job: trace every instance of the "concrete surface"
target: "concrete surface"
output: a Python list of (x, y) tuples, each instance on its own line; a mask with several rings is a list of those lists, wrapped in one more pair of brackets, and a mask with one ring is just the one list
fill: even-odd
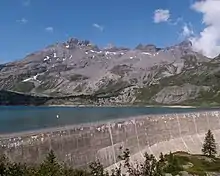
[(76, 167), (85, 167), (97, 158), (109, 169), (115, 166), (119, 161), (118, 156), (121, 152), (118, 148), (129, 148), (132, 154), (132, 161), (142, 161), (145, 152), (151, 153), (158, 157), (161, 152), (165, 153), (177, 151), (187, 151), (193, 153), (200, 153), (205, 134), (209, 128), (212, 130), (215, 136), (216, 142), (220, 144), (220, 111), (209, 111), (205, 112), (182, 114), (151, 115), (113, 121), (88, 125), (89, 124), (78, 126), (70, 126), (57, 129), (50, 129), (39, 131), (16, 134), (5, 135), (0, 136), (0, 154), (5, 154), (13, 161), (32, 163), (40, 162), (49, 151), (51, 149), (53, 149), (57, 155), (58, 159), (65, 162), (70, 165)]

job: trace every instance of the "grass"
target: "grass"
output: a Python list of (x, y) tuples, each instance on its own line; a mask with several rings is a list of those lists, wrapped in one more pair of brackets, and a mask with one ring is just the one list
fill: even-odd
[(138, 100), (149, 101), (155, 94), (159, 92), (160, 88), (160, 86), (158, 85), (151, 85), (153, 86), (144, 87), (139, 89), (136, 96)]
[(21, 82), (17, 84), (16, 84), (14, 88), (13, 89), (14, 91), (28, 93), (34, 88), (35, 88), (35, 87), (34, 83), (30, 82)]
[[(178, 153), (174, 153), (174, 155), (177, 159), (180, 165), (182, 165), (185, 171), (186, 171), (190, 174), (203, 176), (206, 175), (207, 172), (220, 172), (220, 158), (209, 158), (205, 156), (201, 155), (194, 155), (183, 152), (176, 152)], [(187, 164), (189, 167), (184, 168)]]
[(129, 85), (126, 81), (118, 80), (117, 82), (111, 81), (106, 85), (99, 89), (95, 94), (96, 96), (104, 98), (105, 96), (105, 98), (109, 97), (108, 98), (112, 97), (117, 96), (120, 92), (121, 91), (126, 88), (130, 86), (127, 85)]

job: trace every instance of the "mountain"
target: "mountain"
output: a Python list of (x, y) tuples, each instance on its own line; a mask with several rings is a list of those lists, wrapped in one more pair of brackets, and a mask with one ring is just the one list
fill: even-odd
[(154, 44), (146, 45), (140, 44), (133, 49), (113, 46), (102, 49), (87, 40), (81, 40), (72, 38), (66, 42), (51, 45), (39, 51), (32, 53), (21, 60), (0, 65), (0, 90), (8, 91), (9, 95), (12, 92), (35, 97), (43, 97), (48, 99), (41, 104), (84, 104), (103, 105), (136, 104), (145, 105), (149, 104), (162, 105), (168, 105), (181, 104), (187, 105), (216, 104), (220, 103), (219, 93), (220, 75), (220, 56), (212, 59), (206, 57), (192, 50), (192, 43), (188, 40), (176, 45), (164, 48), (157, 48)]

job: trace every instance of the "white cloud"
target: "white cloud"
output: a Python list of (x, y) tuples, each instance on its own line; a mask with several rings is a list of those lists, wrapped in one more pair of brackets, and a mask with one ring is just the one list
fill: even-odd
[(50, 26), (51, 27), (46, 27), (45, 29), (46, 31), (51, 33), (54, 32), (54, 28)]
[(193, 47), (195, 51), (201, 52), (205, 55), (209, 57), (214, 57), (220, 54), (220, 22), (219, 18), (220, 14), (220, 1), (218, 0), (202, 0), (204, 1), (199, 1), (195, 2), (192, 6), (192, 9), (196, 11), (197, 12), (202, 13), (203, 17), (203, 21), (202, 22), (206, 27), (202, 30), (198, 36), (190, 38), (193, 44)]
[(31, 2), (31, 0), (23, 0), (22, 3), (22, 5), (28, 7), (26, 6), (30, 6)]
[(169, 21), (168, 21), (170, 25), (178, 25), (178, 24), (183, 22), (183, 18), (181, 17), (180, 17), (175, 20), (169, 19)]
[(93, 26), (94, 27), (98, 29), (102, 32), (103, 32), (104, 28), (104, 27), (96, 23), (94, 23)]
[(21, 19), (15, 21), (22, 24), (24, 24), (28, 23), (28, 20), (25, 18), (23, 18)]
[(156, 23), (167, 22), (170, 18), (170, 11), (166, 9), (158, 9), (154, 11), (154, 23)]
[(182, 28), (182, 31), (181, 36), (185, 38), (192, 37), (194, 35), (194, 31), (193, 30), (189, 24), (184, 24)]

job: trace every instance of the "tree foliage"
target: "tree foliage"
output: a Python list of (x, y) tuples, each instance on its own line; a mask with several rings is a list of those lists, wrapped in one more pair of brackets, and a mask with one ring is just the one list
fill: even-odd
[(56, 161), (56, 157), (53, 151), (50, 151), (48, 155), (47, 154), (46, 158), (40, 166), (37, 172), (37, 176), (60, 176), (61, 174), (61, 165)]
[(161, 162), (165, 162), (165, 159), (163, 153), (161, 151), (159, 158), (160, 163)]
[(215, 156), (217, 153), (217, 149), (215, 141), (214, 136), (211, 131), (212, 130), (208, 130), (208, 132), (206, 134), (203, 145), (202, 150), (203, 154), (210, 157), (215, 157)]
[[(182, 160), (178, 158), (178, 155), (172, 153), (164, 155), (161, 153), (158, 161), (153, 154), (144, 153), (144, 161), (139, 163), (140, 162), (135, 162), (131, 159), (131, 155), (129, 149), (121, 150), (121, 154), (119, 156), (120, 161), (117, 165), (111, 172), (107, 172), (101, 162), (97, 160), (91, 163), (88, 170), (78, 169), (74, 169), (62, 163), (58, 162), (54, 152), (50, 151), (48, 155), (46, 156), (44, 161), (40, 164), (31, 166), (24, 163), (17, 163), (11, 162), (8, 158), (4, 156), (0, 157), (0, 176), (126, 176), (163, 176), (167, 173), (171, 173), (172, 175), (176, 175), (183, 170), (182, 165), (180, 165)], [(206, 135), (207, 141), (213, 141), (213, 136), (210, 130)], [(216, 147), (215, 150), (207, 150), (208, 155), (212, 154), (212, 157), (216, 152)], [(205, 147), (211, 145), (205, 145)]]
[[(124, 176), (126, 172), (129, 176), (160, 176), (164, 174), (162, 174), (161, 165), (160, 167), (161, 162), (157, 161), (155, 157), (146, 153), (145, 153), (144, 157), (145, 159), (143, 163), (137, 163), (135, 164), (130, 161), (130, 151), (126, 148), (118, 158), (123, 162), (110, 172), (105, 171), (104, 167), (99, 160), (91, 163), (88, 170), (74, 169), (64, 164), (60, 164), (57, 159), (53, 151), (50, 151), (43, 162), (38, 165), (30, 166), (23, 163), (18, 163), (10, 162), (4, 155), (0, 159), (0, 176)], [(122, 168), (125, 169), (125, 172), (122, 172)]]
[(170, 154), (166, 156), (167, 160), (167, 164), (165, 165), (164, 170), (166, 173), (173, 173), (177, 174), (178, 172), (183, 170), (183, 168), (181, 167), (177, 158), (174, 154), (170, 152)]
[(103, 166), (98, 159), (96, 162), (93, 162), (90, 164), (91, 174), (97, 176), (107, 176), (108, 175), (105, 171)]
[(124, 168), (125, 168), (128, 175), (131, 176), (162, 176), (163, 174), (160, 164), (161, 164), (160, 162), (156, 160), (155, 156), (151, 154), (150, 156), (148, 153), (145, 153), (144, 158), (144, 162), (142, 163), (131, 164), (130, 159), (130, 153), (129, 149), (125, 149), (125, 150), (121, 156), (119, 156), (120, 159), (124, 161)]

